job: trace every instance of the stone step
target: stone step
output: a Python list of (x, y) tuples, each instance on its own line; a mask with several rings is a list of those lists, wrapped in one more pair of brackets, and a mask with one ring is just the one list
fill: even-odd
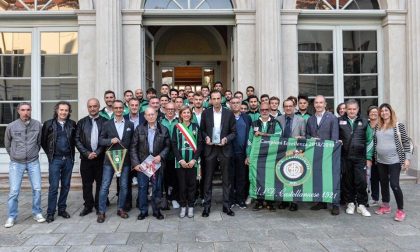
[[(71, 189), (82, 189), (82, 182), (81, 177), (79, 173), (73, 173), (71, 183)], [(0, 176), (0, 191), (8, 191), (9, 189), (9, 179), (8, 174), (1, 173)], [(27, 191), (31, 189), (31, 185), (27, 174), (25, 174), (22, 181), (22, 185), (21, 186), (22, 190)], [(48, 173), (42, 173), (41, 176), (41, 181), (42, 189), (48, 189), (49, 185), (48, 177)]]
[(400, 179), (400, 183), (403, 184), (417, 184), (418, 182), (417, 177), (408, 175), (408, 174), (401, 173)]

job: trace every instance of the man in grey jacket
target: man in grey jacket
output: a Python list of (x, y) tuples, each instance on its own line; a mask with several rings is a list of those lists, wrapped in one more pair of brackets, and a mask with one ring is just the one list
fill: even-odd
[(22, 179), (25, 171), (27, 171), (31, 184), (33, 201), (32, 212), (34, 220), (40, 223), (46, 221), (42, 215), (41, 204), (41, 176), (39, 160), (39, 154), (41, 142), (41, 132), (42, 126), (40, 122), (31, 118), (31, 104), (26, 102), (21, 102), (17, 107), (19, 118), (8, 125), (5, 132), (5, 137), (4, 141), (6, 150), (10, 156), (9, 177), (9, 181), (10, 191), (8, 199), (8, 218), (4, 226), (8, 228), (13, 226), (18, 215), (18, 200)]

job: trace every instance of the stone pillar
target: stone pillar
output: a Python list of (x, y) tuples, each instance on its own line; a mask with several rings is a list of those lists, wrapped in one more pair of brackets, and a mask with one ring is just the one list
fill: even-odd
[(122, 24), (121, 1), (117, 0), (101, 0), (96, 2), (96, 38), (98, 42), (96, 45), (96, 63), (97, 67), (96, 71), (97, 81), (97, 85), (102, 90), (96, 90), (97, 97), (102, 97), (105, 90), (110, 89), (116, 93), (116, 97), (120, 99), (123, 98), (122, 57)]
[(407, 103), (401, 98), (407, 96), (407, 52), (406, 19), (406, 11), (396, 10), (389, 10), (386, 17), (383, 21), (384, 53), (384, 87), (384, 97), (383, 101), (388, 102), (395, 108), (399, 121), (403, 122), (407, 122)]
[(138, 10), (123, 10), (122, 29), (122, 48), (123, 58), (122, 62), (123, 66), (123, 89), (126, 90), (130, 89), (134, 92), (138, 88), (144, 87), (142, 77), (142, 59), (144, 56), (144, 52), (142, 46), (142, 40), (143, 34), (141, 25), (142, 23), (142, 13)]
[(418, 125), (420, 125), (420, 111), (419, 113), (420, 104), (418, 96), (420, 92), (419, 84), (420, 80), (420, 51), (419, 47), (420, 43), (420, 2), (416, 1), (407, 1), (408, 18), (407, 19), (408, 45), (408, 76), (407, 95), (407, 99), (401, 99), (407, 103), (407, 120), (409, 135), (412, 139), (416, 147), (415, 156), (412, 160), (411, 167), (409, 174), (419, 177), (420, 175), (420, 162), (418, 156), (418, 149), (420, 145), (420, 132), (418, 129)]
[(87, 108), (85, 105), (88, 99), (92, 97), (98, 98), (103, 106), (103, 94), (100, 94), (100, 84), (96, 82), (96, 70), (97, 72), (96, 63), (96, 49), (97, 45), (96, 41), (95, 10), (84, 10), (78, 12), (78, 21), (79, 27), (78, 38), (79, 42), (78, 55), (78, 101), (79, 99), (78, 113), (80, 118), (87, 114)]
[(281, 30), (282, 34), (288, 36), (282, 36), (282, 59), (284, 63), (281, 65), (283, 66), (282, 77), (283, 82), (282, 85), (282, 89), (284, 97), (280, 97), (281, 100), (291, 95), (297, 96), (299, 92), (298, 75), (298, 32), (297, 27), (299, 10), (283, 10), (281, 13)]
[(271, 95), (275, 95), (279, 97), (283, 97), (282, 82), (282, 55), (281, 50), (282, 46), (281, 35), (281, 26), (280, 13), (282, 4), (282, 0), (265, 0), (263, 1), (256, 1), (256, 58), (257, 66), (256, 70), (257, 88), (259, 95), (266, 93)]
[(235, 70), (234, 79), (236, 86), (237, 90), (245, 91), (247, 86), (252, 85), (257, 87), (256, 78), (256, 64), (255, 23), (255, 11), (241, 10), (235, 11), (236, 17), (236, 33), (234, 39), (235, 48), (234, 61), (234, 66)]

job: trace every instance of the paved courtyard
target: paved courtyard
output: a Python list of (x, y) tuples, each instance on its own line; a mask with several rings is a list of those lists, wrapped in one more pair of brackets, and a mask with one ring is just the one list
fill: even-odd
[[(0, 222), (0, 251), (73, 251), (78, 252), (87, 251), (91, 252), (100, 251), (227, 251), (393, 251), (420, 251), (420, 185), (403, 185), (407, 218), (405, 222), (398, 223), (393, 220), (393, 215), (378, 216), (374, 214), (369, 218), (358, 215), (350, 216), (345, 214), (343, 208), (339, 216), (331, 216), (327, 210), (309, 211), (309, 204), (301, 204), (298, 213), (285, 210), (253, 212), (250, 208), (243, 210), (235, 208), (236, 216), (230, 217), (221, 213), (221, 189), (216, 189), (216, 200), (209, 218), (201, 218), (201, 207), (196, 207), (196, 217), (179, 219), (177, 210), (164, 211), (165, 219), (161, 222), (150, 216), (141, 222), (137, 220), (138, 210), (134, 209), (129, 212), (130, 218), (124, 220), (116, 215), (116, 201), (115, 192), (111, 192), (111, 206), (107, 214), (106, 222), (102, 224), (96, 223), (96, 215), (93, 213), (83, 217), (78, 216), (82, 206), (82, 191), (72, 191), (69, 197), (67, 210), (72, 216), (68, 221), (58, 216), (53, 223), (36, 224), (31, 217), (31, 198), (29, 192), (22, 192), (20, 203), (20, 216), (15, 226), (9, 229), (3, 227), (6, 217), (6, 208), (7, 192), (0, 192)], [(46, 210), (47, 191), (43, 191), (43, 210)], [(394, 197), (392, 197), (392, 206), (395, 213)]]

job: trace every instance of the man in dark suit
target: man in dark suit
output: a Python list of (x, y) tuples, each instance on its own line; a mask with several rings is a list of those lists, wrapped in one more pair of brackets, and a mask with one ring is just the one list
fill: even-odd
[[(123, 116), (124, 106), (123, 102), (117, 99), (113, 104), (114, 119), (104, 122), (102, 131), (99, 138), (99, 144), (110, 150), (117, 150), (126, 149), (130, 147), (132, 136), (134, 132), (134, 126), (132, 122), (125, 120)], [(109, 188), (114, 174), (114, 170), (110, 161), (106, 156), (103, 166), (103, 175), (99, 198), (99, 213), (97, 219), (97, 223), (103, 223), (105, 220), (106, 204), (106, 200), (109, 192)], [(120, 191), (118, 201), (118, 209), (117, 214), (122, 218), (127, 219), (128, 215), (123, 208), (125, 204), (127, 192), (128, 181), (128, 177), (130, 170), (130, 159), (128, 150), (125, 156), (120, 178)]]
[(162, 167), (153, 174), (150, 178), (144, 173), (143, 173), (140, 165), (149, 155), (153, 156), (153, 163), (158, 164), (164, 164), (168, 154), (170, 146), (170, 141), (168, 129), (157, 121), (157, 111), (150, 107), (145, 110), (145, 118), (147, 122), (140, 125), (136, 128), (130, 150), (131, 162), (133, 169), (137, 171), (139, 202), (140, 213), (137, 220), (144, 220), (148, 215), (148, 194), (149, 182), (152, 182), (152, 200), (153, 216), (160, 220), (164, 219), (164, 217), (160, 211), (160, 205), (162, 190), (162, 174), (164, 167)]
[(230, 110), (223, 108), (221, 104), (222, 100), (222, 94), (217, 89), (211, 92), (210, 97), (213, 107), (205, 110), (202, 115), (200, 126), (200, 129), (206, 142), (204, 155), (206, 160), (206, 168), (204, 180), (204, 209), (202, 215), (204, 217), (209, 217), (210, 212), (212, 193), (212, 182), (214, 173), (219, 163), (222, 173), (223, 195), (223, 212), (233, 217), (235, 212), (231, 211), (229, 197), (231, 184), (229, 178), (229, 168), (233, 153), (232, 141), (236, 138), (236, 121), (234, 115)]
[[(98, 144), (99, 136), (102, 130), (103, 123), (105, 122), (105, 119), (99, 116), (100, 105), (99, 100), (95, 98), (90, 98), (87, 103), (87, 107), (89, 115), (79, 120), (77, 124), (75, 140), (76, 142), (76, 147), (79, 151), (81, 160), (80, 167), (80, 171), (82, 179), (83, 189), (84, 209), (80, 212), (80, 216), (84, 216), (92, 212), (94, 206), (98, 214), (99, 210), (99, 193), (102, 180), (104, 153), (104, 148)], [(92, 195), (92, 189), (94, 180), (96, 183), (95, 197)]]
[[(284, 114), (278, 117), (277, 118), (283, 130), (282, 138), (306, 138), (306, 125), (305, 121), (302, 117), (295, 115), (294, 106), (293, 100), (287, 100), (289, 99), (283, 101), (283, 108)], [(278, 205), (279, 209), (285, 209), (288, 205), (290, 211), (298, 211), (298, 206), (296, 202), (291, 202), (290, 205), (286, 202), (282, 202), (279, 206)]]
[[(336, 116), (330, 112), (326, 111), (326, 106), (327, 104), (324, 96), (320, 95), (315, 97), (314, 104), (315, 110), (315, 114), (308, 119), (306, 127), (306, 138), (316, 138), (324, 140), (332, 140), (337, 141), (339, 138), (339, 127), (338, 120)], [(311, 210), (318, 210), (328, 208), (326, 203), (319, 202), (319, 203), (311, 207)], [(333, 204), (331, 212), (332, 215), (338, 215), (340, 211), (339, 209), (339, 205)], [(332, 167), (335, 169), (340, 169), (340, 167)]]

